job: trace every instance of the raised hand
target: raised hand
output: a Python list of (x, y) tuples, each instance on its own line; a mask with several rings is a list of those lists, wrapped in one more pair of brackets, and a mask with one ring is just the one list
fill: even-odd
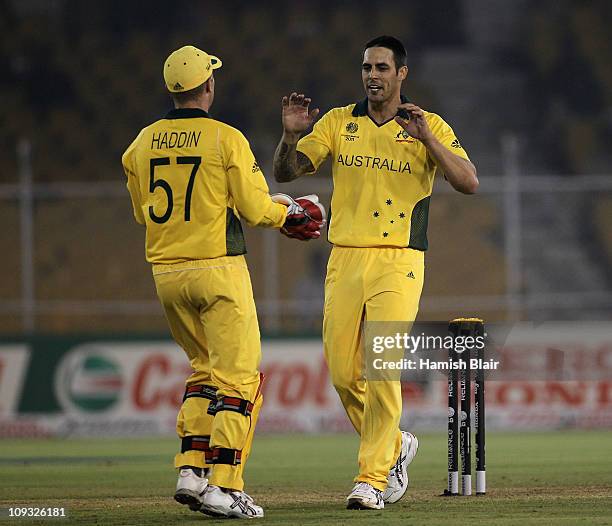
[(405, 119), (399, 116), (395, 116), (395, 121), (414, 138), (421, 141), (426, 141), (434, 137), (425, 118), (424, 111), (419, 107), (411, 103), (404, 103), (399, 105), (398, 110), (404, 110), (410, 117), (410, 119)]
[(319, 109), (316, 108), (309, 112), (309, 106), (311, 99), (302, 94), (293, 93), (289, 97), (285, 96), (282, 100), (282, 121), (285, 134), (300, 134), (306, 131), (311, 127), (319, 113)]

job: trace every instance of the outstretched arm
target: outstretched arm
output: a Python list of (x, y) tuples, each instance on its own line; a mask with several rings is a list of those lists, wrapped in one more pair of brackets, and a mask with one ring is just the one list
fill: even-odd
[(303, 175), (314, 173), (315, 168), (309, 158), (304, 154), (296, 150), (297, 143), (302, 133), (306, 131), (313, 123), (319, 112), (319, 108), (309, 112), (309, 106), (311, 99), (294, 92), (288, 97), (282, 97), (282, 113), (283, 135), (279, 144), (276, 149), (273, 164), (274, 177), (277, 182), (287, 182), (295, 179)]

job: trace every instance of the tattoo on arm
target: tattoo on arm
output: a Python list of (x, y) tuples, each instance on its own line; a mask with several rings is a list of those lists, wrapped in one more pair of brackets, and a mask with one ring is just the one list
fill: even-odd
[(296, 151), (296, 144), (287, 144), (281, 140), (275, 152), (273, 166), (274, 177), (277, 182), (288, 182), (308, 173), (314, 173), (315, 169), (309, 158), (304, 153)]

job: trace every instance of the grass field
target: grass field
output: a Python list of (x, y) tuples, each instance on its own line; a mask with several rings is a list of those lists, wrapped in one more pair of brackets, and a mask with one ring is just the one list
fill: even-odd
[[(344, 498), (351, 487), (356, 464), (357, 439), (348, 435), (306, 436), (257, 436), (247, 472), (247, 491), (265, 508), (265, 524), (304, 525), (392, 525), (396, 524), (431, 525), (473, 524), (500, 525), (572, 525), (583, 524), (612, 525), (612, 435), (605, 432), (556, 431), (551, 433), (490, 433), (487, 438), (487, 464), (489, 491), (486, 497), (437, 497), (445, 485), (446, 471), (445, 459), (446, 449), (443, 433), (421, 435), (419, 453), (410, 469), (411, 487), (404, 500), (381, 511), (356, 511), (344, 509)], [(17, 505), (34, 506), (62, 506), (68, 509), (69, 519), (47, 519), (44, 523), (120, 525), (220, 524), (227, 521), (212, 519), (175, 503), (172, 498), (176, 477), (171, 462), (177, 442), (173, 439), (172, 440), (40, 440), (0, 441), (0, 508)], [(40, 524), (44, 521), (0, 518), (1, 523)]]

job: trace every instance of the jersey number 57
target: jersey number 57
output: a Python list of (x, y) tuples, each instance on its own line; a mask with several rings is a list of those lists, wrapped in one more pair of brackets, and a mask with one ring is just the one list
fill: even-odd
[[(166, 193), (168, 205), (165, 212), (161, 215), (157, 215), (154, 210), (153, 206), (149, 206), (149, 215), (152, 221), (159, 224), (167, 222), (171, 217), (174, 205), (172, 188), (166, 179), (161, 178), (155, 179), (155, 168), (158, 167), (171, 165), (171, 158), (168, 157), (150, 159), (150, 169), (149, 192), (153, 193), (159, 188)], [(184, 217), (184, 221), (190, 221), (191, 199), (195, 180), (195, 176), (201, 163), (202, 158), (198, 156), (184, 156), (180, 157), (176, 157), (176, 165), (192, 165), (185, 196)]]

